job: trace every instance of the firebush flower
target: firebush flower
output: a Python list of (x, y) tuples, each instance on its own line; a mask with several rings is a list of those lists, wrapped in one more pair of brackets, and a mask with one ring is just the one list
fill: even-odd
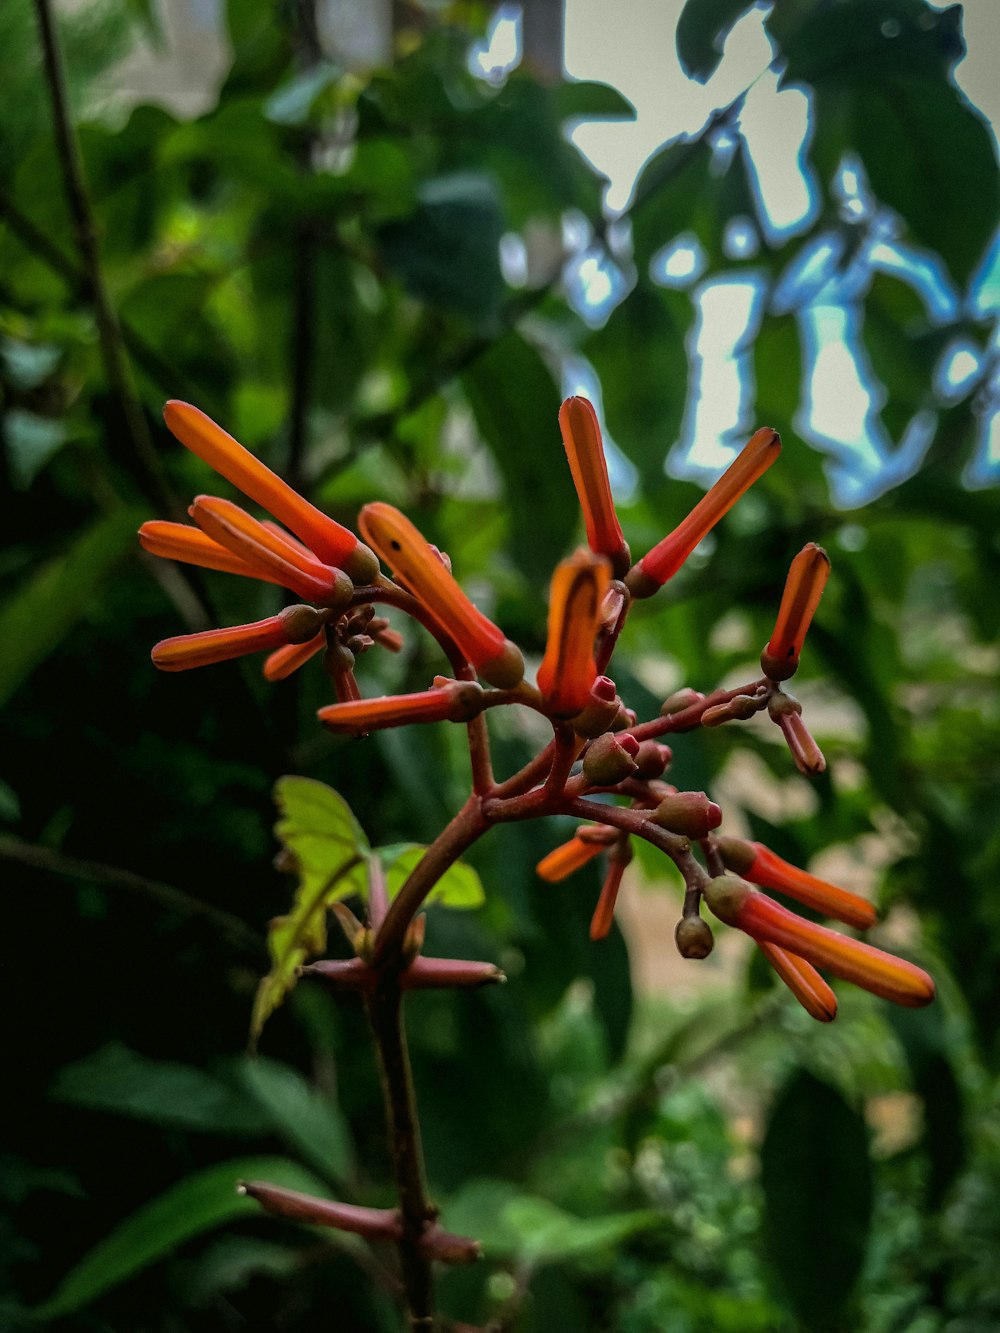
[(536, 866), (536, 873), (544, 880), (551, 883), (559, 882), (568, 877), (606, 850), (606, 845), (598, 842), (585, 841), (579, 834), (552, 850)]
[(725, 836), (716, 839), (716, 845), (726, 867), (750, 882), (777, 891), (822, 914), (862, 930), (869, 928), (878, 919), (874, 907), (864, 899), (805, 871), (782, 859), (761, 843)]
[(176, 672), (228, 660), (261, 651), (307, 642), (315, 637), (321, 624), (320, 616), (312, 607), (294, 605), (276, 615), (251, 624), (200, 632), (163, 640), (154, 647), (151, 654), (154, 664), (162, 671)]
[(377, 576), (378, 566), (375, 556), (357, 537), (307, 501), (199, 409), (183, 402), (172, 400), (164, 407), (164, 418), (168, 427), (179, 441), (250, 498), (258, 503), (299, 537), (324, 564), (342, 568), (356, 583), (368, 583)]
[(437, 678), (434, 687), (428, 690), (404, 695), (352, 700), (328, 705), (318, 710), (318, 718), (330, 731), (360, 734), (416, 722), (449, 721), (468, 721), (482, 709), (484, 691), (477, 683), (469, 681), (450, 681)]
[(633, 595), (640, 598), (649, 596), (676, 574), (691, 553), (713, 527), (778, 458), (781, 448), (780, 436), (774, 430), (765, 428), (758, 430), (730, 466), (685, 519), (642, 558), (628, 574), (626, 581)]
[(758, 947), (779, 977), (811, 1017), (820, 1022), (832, 1022), (837, 1016), (837, 1002), (833, 991), (809, 962), (765, 940), (758, 940)]
[(580, 713), (591, 701), (591, 695), (597, 676), (594, 648), (596, 634), (602, 619), (603, 600), (610, 578), (610, 567), (606, 558), (580, 547), (574, 555), (560, 562), (553, 577), (551, 586), (546, 651), (537, 674), (537, 682), (546, 706), (556, 717), (570, 717)]
[(437, 552), (408, 519), (391, 505), (377, 502), (364, 506), (359, 516), (359, 527), (380, 557), (401, 579), (409, 591), (428, 608), (441, 627), (446, 630), (481, 676), (491, 684), (504, 688), (516, 686), (523, 677), (523, 660), (519, 650), (503, 634), (501, 630), (475, 607), (459, 586)]
[(830, 572), (830, 562), (825, 550), (813, 543), (808, 543), (791, 562), (773, 633), (761, 656), (761, 668), (769, 679), (778, 681), (790, 678), (797, 669), (804, 640), (820, 600)]
[(559, 424), (574, 484), (583, 514), (590, 550), (609, 559), (615, 577), (623, 578), (630, 567), (630, 553), (619, 523), (611, 493), (602, 438), (596, 413), (591, 403), (583, 397), (570, 397), (564, 401), (559, 413)]
[(282, 578), (272, 569), (254, 562), (220, 545), (201, 529), (170, 521), (153, 520), (145, 523), (139, 529), (140, 545), (151, 554), (211, 570), (238, 574), (283, 586)]
[(756, 940), (770, 943), (892, 1002), (908, 1007), (921, 1007), (934, 999), (935, 988), (931, 977), (917, 966), (857, 940), (798, 917), (735, 875), (723, 875), (710, 881), (703, 892), (709, 909), (721, 920), (741, 930)]

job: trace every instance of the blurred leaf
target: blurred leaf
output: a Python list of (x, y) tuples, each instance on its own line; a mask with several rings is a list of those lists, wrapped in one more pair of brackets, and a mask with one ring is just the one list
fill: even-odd
[(636, 108), (617, 88), (603, 82), (563, 80), (552, 91), (557, 117), (604, 121), (613, 120), (635, 120)]
[(274, 966), (258, 987), (251, 1022), (251, 1043), (255, 1045), (266, 1019), (281, 1004), (296, 982), (297, 969), (307, 958), (321, 953), (326, 946), (326, 913), (332, 903), (361, 891), (364, 881), (364, 862), (370, 851), (369, 843), (346, 802), (332, 789), (313, 779), (287, 776), (278, 780), (274, 794), (282, 816), (274, 830), (293, 861), (300, 881), (290, 913), (269, 923), (268, 946)]
[(866, 1254), (872, 1205), (872, 1174), (865, 1123), (833, 1087), (800, 1069), (789, 1081), (772, 1109), (761, 1149), (761, 1178), (765, 1198), (764, 1227), (769, 1256), (782, 1281), (796, 1314), (811, 1331), (843, 1329), (846, 1311)]
[(6, 702), (34, 670), (57, 648), (76, 623), (86, 615), (100, 588), (124, 555), (134, 547), (136, 530), (143, 517), (131, 511), (121, 511), (99, 519), (79, 537), (67, 552), (50, 560), (0, 608), (0, 640), (5, 645), (0, 664), (0, 703)]
[(114, 1043), (60, 1070), (50, 1093), (55, 1100), (95, 1110), (105, 1111), (184, 1129), (239, 1135), (260, 1135), (269, 1129), (269, 1122), (248, 1099), (231, 1086), (201, 1070), (183, 1064), (148, 1059)]
[[(470, 866), (462, 862), (456, 862), (447, 869), (425, 901), (427, 905), (437, 904), (456, 909), (474, 909), (480, 907), (485, 900), (485, 893), (478, 873)], [(386, 883), (390, 900), (396, 896), (406, 879), (423, 858), (427, 849), (421, 845), (408, 845), (401, 849), (378, 849), (386, 867)]]
[(62, 350), (58, 345), (50, 343), (31, 343), (7, 336), (0, 338), (0, 358), (4, 373), (14, 387), (21, 389), (32, 389), (44, 382), (56, 368), (62, 356)]
[(498, 310), (505, 289), (500, 269), (499, 250), (504, 224), (499, 198), (490, 178), (472, 171), (443, 176), (424, 182), (417, 190), (417, 208), (410, 218), (386, 223), (379, 231), (380, 247), (387, 265), (397, 273), (410, 293), (436, 306), (456, 310), (481, 323), (490, 320)]
[(4, 440), (7, 450), (12, 481), (16, 490), (27, 491), (37, 475), (64, 445), (67, 438), (66, 423), (61, 420), (39, 416), (31, 412), (19, 409), (12, 409), (4, 415)]
[(350, 1131), (340, 1111), (324, 1093), (311, 1085), (292, 1067), (261, 1057), (255, 1057), (244, 1062), (242, 1069), (243, 1082), (290, 1147), (297, 1149), (306, 1162), (336, 1184), (342, 1182), (350, 1173), (352, 1162)]
[(320, 62), (298, 73), (288, 82), (276, 89), (264, 103), (264, 114), (270, 120), (280, 125), (297, 126), (305, 124), (309, 119), (316, 101), (339, 77), (338, 68), (326, 62)]
[(506, 507), (510, 525), (509, 546), (515, 562), (532, 579), (548, 578), (557, 561), (565, 555), (578, 520), (578, 506), (558, 434), (559, 391), (551, 371), (537, 350), (518, 333), (511, 333), (494, 343), (464, 375), (463, 383), (485, 444), (495, 459), (506, 485)]
[(686, 0), (678, 21), (676, 32), (677, 54), (684, 72), (691, 78), (704, 82), (714, 73), (722, 57), (724, 41), (736, 21), (753, 6), (752, 0)]
[(288, 1188), (322, 1195), (325, 1189), (318, 1179), (296, 1163), (281, 1158), (257, 1157), (219, 1163), (186, 1179), (133, 1214), (90, 1251), (66, 1277), (52, 1296), (33, 1312), (38, 1319), (51, 1319), (72, 1313), (174, 1251), (181, 1244), (237, 1217), (259, 1215), (259, 1204), (235, 1191), (240, 1179), (260, 1179)]

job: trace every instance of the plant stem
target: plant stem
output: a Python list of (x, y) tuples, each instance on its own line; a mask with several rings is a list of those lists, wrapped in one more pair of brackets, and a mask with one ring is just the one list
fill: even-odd
[(44, 71), (50, 97), (55, 140), (67, 200), (83, 270), (82, 277), (95, 316), (102, 359), (109, 388), (119, 408), (139, 464), (144, 488), (158, 505), (179, 518), (184, 514), (170, 487), (152, 439), (144, 413), (135, 392), (118, 319), (107, 290), (101, 265), (94, 214), (85, 178), (82, 157), (70, 111), (62, 57), (49, 0), (34, 0), (43, 56)]
[(488, 828), (490, 821), (484, 816), (482, 798), (472, 793), (462, 808), (428, 848), (405, 882), (391, 905), (377, 936), (372, 960), (373, 965), (390, 969), (399, 957), (408, 927), (427, 896), (444, 873)]
[(402, 998), (396, 970), (387, 970), (378, 986), (365, 1003), (378, 1055), (389, 1139), (403, 1225), (403, 1234), (399, 1242), (399, 1252), (411, 1330), (432, 1330), (434, 1326), (433, 1305), (433, 1279), (430, 1261), (422, 1251), (420, 1241), (426, 1226), (436, 1218), (437, 1210), (428, 1197), (420, 1130), (402, 1014)]

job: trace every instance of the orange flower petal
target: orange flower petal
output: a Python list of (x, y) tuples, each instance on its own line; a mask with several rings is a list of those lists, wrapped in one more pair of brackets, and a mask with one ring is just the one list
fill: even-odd
[(189, 404), (173, 400), (164, 405), (164, 418), (168, 427), (179, 441), (249, 497), (261, 505), (299, 536), (325, 563), (342, 568), (358, 583), (369, 583), (377, 576), (378, 568), (374, 555), (352, 533), (309, 503), (205, 414)]
[(364, 506), (359, 516), (359, 525), (364, 536), (383, 560), (398, 576), (415, 597), (423, 603), (442, 627), (455, 641), (468, 660), (489, 683), (505, 688), (516, 686), (523, 677), (523, 661), (517, 648), (505, 638), (501, 630), (479, 611), (466, 596), (433, 548), (405, 516), (388, 504), (377, 502)]
[(338, 733), (358, 734), (418, 722), (449, 721), (467, 721), (481, 710), (484, 691), (473, 681), (450, 681), (426, 691), (396, 696), (351, 700), (328, 705), (318, 710), (318, 717), (328, 729)]
[(785, 680), (795, 673), (805, 637), (819, 603), (830, 572), (830, 561), (825, 551), (813, 543), (808, 543), (792, 561), (786, 581), (773, 633), (761, 657), (761, 667), (771, 680)]
[(673, 576), (700, 542), (746, 491), (777, 460), (781, 447), (780, 436), (770, 428), (759, 429), (726, 471), (679, 525), (639, 561), (625, 580), (635, 597), (649, 596)]
[(613, 923), (615, 907), (625, 867), (624, 860), (611, 860), (590, 925), (589, 933), (590, 939), (596, 942), (607, 937)]
[(145, 523), (139, 529), (139, 540), (144, 549), (154, 555), (214, 570), (233, 573), (284, 586), (276, 575), (264, 565), (259, 565), (220, 545), (199, 528), (168, 521), (153, 520)]
[(557, 716), (571, 717), (581, 712), (591, 701), (591, 692), (598, 674), (594, 653), (595, 638), (602, 619), (602, 603), (610, 578), (610, 566), (605, 558), (581, 547), (573, 556), (560, 562), (552, 578), (546, 651), (537, 674), (537, 682), (548, 710)]
[(255, 565), (270, 569), (275, 579), (302, 597), (325, 606), (344, 606), (353, 594), (353, 584), (343, 571), (324, 564), (311, 553), (273, 527), (267, 528), (232, 502), (215, 497), (198, 496), (188, 511), (198, 524), (213, 540)]
[(576, 872), (607, 848), (605, 843), (593, 841), (585, 841), (578, 836), (574, 837), (552, 850), (536, 866), (536, 873), (547, 882), (559, 882)]
[(833, 991), (811, 964), (767, 941), (758, 941), (758, 946), (777, 974), (810, 1016), (820, 1022), (832, 1022), (837, 1016), (837, 1002)]
[(298, 639), (298, 635), (305, 632), (308, 608), (292, 607), (279, 614), (255, 623), (179, 636), (162, 641), (154, 647), (151, 654), (154, 664), (161, 670), (174, 672), (232, 659), (259, 651), (278, 648)]
[(710, 910), (722, 920), (742, 930), (757, 941), (767, 941), (883, 998), (908, 1007), (920, 1007), (932, 1001), (936, 993), (933, 980), (919, 967), (850, 937), (798, 917), (741, 879), (725, 874), (710, 881), (703, 894)]
[(601, 432), (596, 413), (591, 403), (583, 397), (570, 397), (563, 402), (559, 414), (560, 428), (575, 487), (584, 517), (588, 543), (591, 550), (610, 559), (615, 577), (624, 577), (630, 566), (630, 554), (619, 523), (611, 493)]
[(782, 893), (822, 914), (863, 930), (873, 925), (877, 919), (876, 910), (867, 900), (807, 872), (780, 858), (763, 844), (722, 836), (715, 842), (726, 866), (750, 882)]
[(287, 678), (324, 648), (326, 643), (326, 636), (322, 632), (303, 644), (290, 644), (280, 648), (269, 655), (264, 664), (263, 673), (268, 681), (274, 682)]

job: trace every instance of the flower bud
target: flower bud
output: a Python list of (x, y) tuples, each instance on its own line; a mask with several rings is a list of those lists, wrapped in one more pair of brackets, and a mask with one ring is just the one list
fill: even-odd
[(689, 687), (685, 687), (671, 694), (661, 705), (660, 712), (661, 716), (669, 716), (685, 710), (702, 701), (705, 696), (701, 693)]
[(572, 719), (572, 726), (577, 734), (586, 738), (594, 738), (609, 730), (619, 711), (620, 703), (614, 682), (605, 676), (600, 676), (595, 681), (591, 691), (589, 701), (580, 713)]
[(711, 953), (714, 947), (714, 937), (710, 926), (700, 915), (684, 916), (677, 924), (675, 931), (675, 943), (681, 956), (687, 959), (703, 959)]
[(722, 815), (720, 807), (709, 799), (704, 792), (678, 792), (664, 798), (649, 816), (651, 821), (671, 832), (694, 839), (704, 838), (721, 823)]
[(672, 760), (672, 752), (669, 746), (663, 745), (653, 741), (645, 741), (640, 744), (636, 757), (637, 771), (636, 776), (642, 780), (650, 780), (660, 778)]
[(747, 720), (758, 712), (764, 705), (763, 697), (741, 694), (737, 694), (732, 699), (709, 708), (702, 714), (701, 725), (705, 727), (714, 727), (731, 720)]
[(788, 574), (773, 633), (761, 656), (761, 668), (771, 680), (785, 680), (797, 671), (801, 649), (808, 629), (817, 608), (830, 572), (830, 561), (825, 551), (813, 543), (808, 543), (793, 560)]
[(630, 735), (626, 734), (619, 737), (609, 731), (591, 742), (583, 758), (583, 772), (589, 786), (610, 787), (635, 774), (638, 768), (634, 756), (638, 753), (639, 743)]

